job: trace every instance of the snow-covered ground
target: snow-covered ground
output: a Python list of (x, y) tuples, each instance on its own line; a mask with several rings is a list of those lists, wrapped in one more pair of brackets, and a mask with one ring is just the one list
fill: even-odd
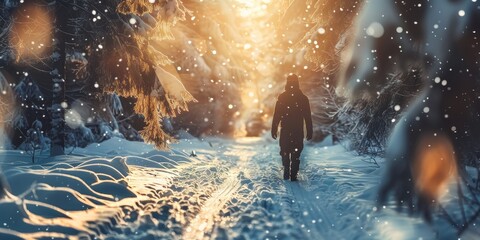
[(398, 214), (391, 206), (379, 211), (375, 206), (374, 200), (381, 177), (381, 168), (347, 151), (341, 146), (331, 146), (327, 144), (307, 145), (302, 156), (299, 182), (290, 182), (282, 179), (279, 149), (276, 142), (262, 138), (245, 138), (234, 140), (214, 138), (203, 141), (193, 140), (184, 140), (172, 145), (172, 152), (155, 151), (150, 145), (115, 138), (105, 142), (74, 150), (70, 155), (53, 158), (40, 154), (32, 165), (30, 155), (17, 151), (1, 151), (0, 159), (5, 177), (10, 186), (12, 194), (0, 201), (0, 239), (31, 239), (49, 237), (61, 238), (140, 239), (406, 239), (455, 239), (453, 229), (439, 225), (429, 226), (420, 219)]

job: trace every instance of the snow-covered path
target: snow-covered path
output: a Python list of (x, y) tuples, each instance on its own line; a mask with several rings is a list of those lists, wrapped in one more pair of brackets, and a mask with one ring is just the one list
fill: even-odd
[[(156, 189), (161, 200), (153, 208), (153, 213), (144, 212), (144, 217), (139, 217), (138, 229), (129, 232), (135, 237), (195, 239), (384, 239), (404, 239), (423, 237), (430, 240), (435, 234), (418, 219), (412, 219), (396, 214), (393, 210), (377, 211), (372, 200), (379, 180), (377, 167), (360, 159), (347, 152), (340, 146), (323, 147), (319, 146), (307, 146), (302, 157), (301, 170), (298, 182), (285, 181), (281, 177), (281, 167), (277, 144), (258, 138), (246, 138), (234, 141), (214, 139), (210, 141), (211, 149), (203, 154), (202, 149), (197, 149), (198, 160), (179, 166), (175, 175), (166, 182), (144, 179), (143, 182), (149, 182), (149, 189)], [(144, 168), (132, 172), (132, 177), (139, 175), (141, 179), (145, 177)], [(202, 154), (215, 157), (201, 159)]]
[[(411, 218), (397, 213), (389, 207), (378, 212), (374, 204), (376, 189), (380, 180), (380, 169), (374, 164), (367, 162), (338, 146), (307, 145), (302, 155), (298, 183), (282, 180), (278, 143), (262, 138), (246, 138), (231, 140), (213, 138), (203, 142), (183, 140), (178, 144), (172, 145), (173, 151), (169, 153), (159, 152), (142, 143), (133, 143), (120, 140), (111, 140), (78, 152), (79, 155), (92, 154), (98, 156), (68, 156), (64, 159), (38, 159), (40, 165), (31, 165), (29, 156), (17, 157), (17, 163), (4, 162), (5, 173), (15, 195), (22, 195), (27, 204), (22, 207), (15, 198), (0, 203), (0, 207), (17, 203), (19, 210), (13, 218), (5, 219), (7, 226), (0, 229), (0, 237), (16, 235), (26, 239), (51, 236), (110, 239), (410, 239), (415, 238), (432, 239), (437, 238), (435, 232), (418, 218)], [(40, 211), (33, 206), (40, 202), (45, 203), (46, 210)], [(29, 186), (28, 181), (38, 185), (23, 193)], [(72, 183), (91, 186), (80, 188), (71, 185)], [(19, 185), (15, 181), (20, 178), (27, 182)], [(197, 156), (188, 157), (193, 150)], [(453, 237), (444, 231), (442, 236)], [(123, 161), (129, 169), (123, 169)], [(65, 185), (73, 188), (67, 191)], [(74, 207), (69, 202), (77, 203)]]

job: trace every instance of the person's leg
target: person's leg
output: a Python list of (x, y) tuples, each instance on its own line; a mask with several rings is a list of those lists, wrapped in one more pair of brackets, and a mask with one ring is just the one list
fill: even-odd
[(291, 175), (290, 177), (291, 181), (295, 181), (297, 180), (297, 176), (299, 169), (300, 161), (300, 157), (301, 151), (296, 151), (291, 154)]
[(282, 163), (284, 168), (284, 172), (283, 176), (285, 180), (288, 180), (290, 177), (290, 165), (291, 161), (290, 160), (290, 154), (286, 152), (281, 152), (282, 159)]
[(291, 167), (290, 169), (291, 161), (290, 152), (291, 147), (290, 138), (289, 138), (287, 133), (282, 129), (280, 133), (280, 137), (279, 141), (280, 145), (280, 154), (282, 158), (282, 163), (284, 170), (284, 179), (286, 180), (290, 179), (290, 173)]

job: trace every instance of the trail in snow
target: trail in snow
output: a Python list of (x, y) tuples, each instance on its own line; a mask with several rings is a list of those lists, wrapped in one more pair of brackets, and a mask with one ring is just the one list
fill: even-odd
[[(129, 167), (128, 173), (122, 173), (127, 177), (113, 181), (108, 179), (117, 173), (105, 168), (97, 177), (107, 181), (91, 179), (99, 192), (112, 193), (111, 187), (122, 187), (136, 195), (116, 202), (89, 203), (98, 205), (88, 210), (68, 213), (70, 232), (62, 232), (62, 221), (55, 220), (55, 230), (48, 236), (88, 236), (92, 238), (119, 239), (385, 239), (438, 238), (438, 233), (419, 219), (398, 214), (389, 207), (379, 212), (373, 203), (380, 178), (380, 171), (377, 167), (346, 151), (340, 146), (306, 146), (301, 159), (299, 182), (283, 181), (278, 144), (261, 138), (248, 138), (229, 140), (209, 138), (210, 143), (192, 142), (187, 141), (173, 146), (173, 153), (161, 153), (143, 146), (125, 142), (122, 146), (133, 144), (126, 149), (111, 150), (119, 143), (112, 141), (98, 148), (105, 148), (116, 156), (117, 161), (107, 161), (102, 158), (82, 157), (70, 157), (60, 164), (65, 168), (65, 174), (86, 174), (86, 172), (68, 172), (70, 167), (78, 169), (86, 159), (93, 159), (89, 163), (109, 164), (116, 168), (115, 162), (124, 161)], [(8, 235), (24, 233), (23, 238), (32, 238), (49, 234), (34, 235), (37, 230), (19, 228), (12, 231), (0, 228), (0, 232)], [(12, 167), (7, 171), (13, 176), (29, 168), (27, 164), (21, 167)], [(35, 172), (42, 171), (47, 166), (61, 166), (47, 162), (44, 166), (29, 170)], [(50, 180), (51, 189), (56, 189), (58, 182)], [(455, 236), (444, 229), (441, 236)], [(196, 151), (197, 157), (187, 157), (192, 150)], [(32, 199), (39, 201), (38, 190)], [(87, 193), (84, 197), (94, 201)], [(75, 227), (72, 222), (77, 222), (79, 227)], [(85, 183), (89, 179), (82, 177)], [(96, 170), (91, 165), (90, 170)]]
[[(382, 215), (374, 210), (373, 198), (379, 174), (369, 174), (378, 170), (375, 166), (356, 158), (338, 146), (333, 148), (329, 154), (329, 148), (307, 147), (302, 160), (298, 183), (282, 180), (280, 159), (277, 145), (259, 138), (247, 138), (233, 141), (211, 140), (215, 158), (199, 160), (180, 166), (175, 177), (169, 180), (170, 185), (158, 182), (158, 194), (160, 199), (154, 208), (160, 209), (153, 213), (144, 215), (161, 218), (156, 222), (147, 225), (144, 220), (140, 220), (139, 229), (130, 232), (136, 236), (150, 236), (187, 239), (335, 239), (405, 237), (405, 233), (399, 235), (406, 226), (392, 227), (386, 231), (378, 231), (385, 222), (380, 220)], [(413, 232), (426, 238), (434, 236), (432, 231)], [(400, 223), (413, 223), (406, 218)], [(423, 226), (419, 220), (419, 227)]]
[(213, 228), (218, 220), (219, 213), (222, 211), (226, 203), (232, 200), (234, 194), (240, 189), (241, 185), (239, 175), (244, 168), (246, 163), (252, 157), (253, 152), (240, 151), (240, 152), (225, 153), (225, 155), (233, 155), (239, 158), (236, 166), (229, 170), (227, 179), (219, 186), (205, 202), (198, 213), (193, 220), (189, 223), (183, 236), (184, 239), (202, 239), (208, 236), (212, 233)]

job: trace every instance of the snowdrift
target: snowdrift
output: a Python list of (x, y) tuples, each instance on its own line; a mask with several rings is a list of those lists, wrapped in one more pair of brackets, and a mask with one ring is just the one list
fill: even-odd
[[(8, 190), (5, 197), (0, 201), (0, 208), (3, 212), (0, 216), (0, 239), (73, 238), (88, 239), (102, 236), (108, 232), (114, 232), (127, 225), (122, 223), (145, 210), (143, 205), (147, 200), (142, 194), (141, 187), (135, 185), (135, 181), (128, 181), (134, 168), (154, 168), (160, 173), (157, 177), (167, 184), (171, 177), (175, 175), (175, 167), (192, 161), (188, 154), (179, 150), (174, 150), (170, 152), (163, 152), (156, 150), (151, 146), (140, 142), (130, 142), (122, 139), (114, 138), (102, 143), (91, 145), (84, 149), (76, 149), (69, 155), (52, 158), (44, 154), (37, 157), (38, 164), (31, 165), (31, 156), (21, 151), (1, 151), (0, 156), (0, 161)], [(177, 144), (176, 148), (181, 150), (182, 144), (190, 149), (191, 140), (186, 143)]]

